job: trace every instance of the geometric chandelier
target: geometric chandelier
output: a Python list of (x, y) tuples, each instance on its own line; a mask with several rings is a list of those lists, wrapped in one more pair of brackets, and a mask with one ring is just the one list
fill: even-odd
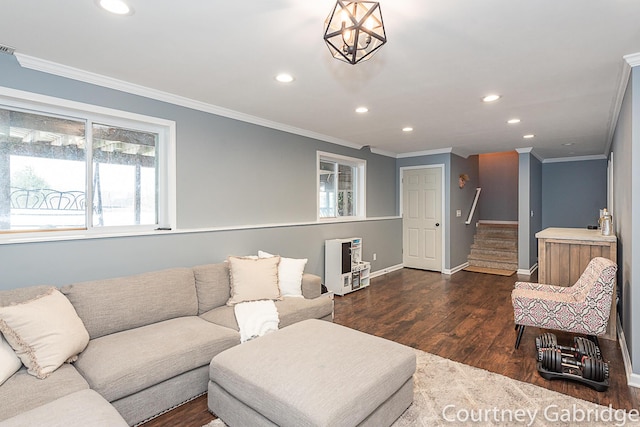
[(324, 39), (334, 58), (353, 64), (369, 59), (387, 40), (379, 3), (370, 1), (349, 1), (337, 0), (336, 5), (325, 21)]

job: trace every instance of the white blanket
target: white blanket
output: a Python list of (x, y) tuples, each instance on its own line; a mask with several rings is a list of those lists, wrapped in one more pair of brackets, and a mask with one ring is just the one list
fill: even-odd
[(278, 330), (279, 318), (277, 310), (274, 302), (270, 300), (256, 301), (237, 303), (234, 308), (236, 319), (239, 327), (242, 343), (274, 331)]

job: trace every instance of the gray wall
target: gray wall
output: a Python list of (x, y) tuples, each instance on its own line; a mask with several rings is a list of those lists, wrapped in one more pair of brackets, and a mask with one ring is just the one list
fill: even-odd
[[(543, 163), (533, 155), (530, 160), (530, 185), (529, 198), (530, 202), (529, 223), (529, 268), (533, 267), (537, 262), (537, 239), (535, 236), (536, 233), (543, 229), (542, 223), (543, 215), (543, 186), (542, 184), (544, 175), (543, 170)], [(533, 216), (531, 214), (532, 210)]]
[[(451, 185), (450, 206), (450, 216), (449, 214), (451, 244), (450, 245), (450, 264), (452, 269), (459, 267), (467, 262), (476, 229), (476, 223), (479, 217), (479, 212), (477, 207), (471, 222), (468, 226), (465, 222), (468, 218), (475, 195), (476, 189), (480, 180), (479, 173), (479, 165), (478, 156), (476, 155), (465, 158), (452, 154), (451, 157), (451, 166), (450, 181)], [(459, 188), (458, 183), (459, 176), (464, 173), (470, 178), (462, 189)], [(461, 210), (461, 216), (456, 218), (456, 210)]]
[(518, 268), (522, 270), (531, 270), (535, 265), (537, 261), (537, 241), (535, 234), (541, 230), (541, 222), (539, 213), (542, 208), (542, 169), (540, 160), (535, 157), (531, 152), (519, 152), (519, 188), (518, 192), (519, 196), (518, 239)]
[(640, 329), (636, 326), (640, 321), (640, 314), (637, 309), (640, 305), (640, 292), (635, 289), (640, 283), (640, 268), (633, 267), (640, 264), (640, 251), (633, 251), (634, 246), (640, 247), (640, 215), (636, 214), (640, 211), (640, 150), (632, 148), (640, 146), (640, 68), (635, 66), (632, 70), (621, 108), (612, 143), (613, 163), (613, 191), (614, 205), (612, 211), (618, 243), (618, 287), (621, 298), (618, 308), (626, 342), (631, 358), (634, 374), (640, 374)]
[[(40, 72), (21, 68), (13, 56), (0, 55), (0, 84), (7, 87), (176, 121), (177, 138), (177, 224), (180, 231), (206, 230), (187, 234), (174, 233), (152, 236), (0, 245), (0, 289), (44, 283), (64, 284), (72, 281), (112, 277), (153, 269), (220, 261), (227, 255), (255, 253), (260, 249), (290, 257), (310, 257), (308, 272), (323, 275), (323, 247), (325, 238), (363, 236), (364, 258), (370, 261), (373, 251), (378, 255), (371, 269), (375, 271), (402, 264), (401, 220), (396, 218), (374, 221), (327, 224), (294, 225), (316, 221), (316, 150), (367, 159), (367, 217), (396, 217), (396, 159), (371, 153), (369, 149), (358, 150), (259, 126), (187, 108)], [(206, 231), (217, 227), (236, 229), (224, 231)], [(275, 228), (260, 228), (267, 224), (283, 225)]]
[(599, 209), (606, 207), (607, 203), (607, 159), (543, 163), (542, 186), (543, 196), (545, 202), (542, 213), (542, 224), (544, 228), (551, 227), (568, 227), (585, 228), (589, 225), (598, 225)]
[(152, 236), (139, 236), (86, 240), (0, 245), (0, 257), (3, 273), (0, 277), (0, 290), (39, 284), (61, 285), (74, 282), (120, 276), (171, 267), (190, 266), (222, 261), (229, 255), (254, 255), (260, 250), (297, 258), (309, 258), (305, 271), (324, 276), (324, 240), (329, 239), (358, 236), (363, 238), (363, 258), (371, 261), (373, 252), (377, 253), (377, 261), (372, 261), (372, 272), (402, 263), (401, 247), (402, 225), (400, 219), (335, 224), (331, 226), (316, 225), (207, 232), (181, 233)]
[(483, 154), (479, 155), (479, 185), (482, 189), (480, 200), (480, 219), (498, 221), (518, 221), (518, 153), (514, 151), (497, 153)]

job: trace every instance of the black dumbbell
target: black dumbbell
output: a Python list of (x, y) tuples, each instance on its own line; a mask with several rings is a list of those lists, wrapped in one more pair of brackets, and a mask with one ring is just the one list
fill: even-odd
[(609, 367), (607, 363), (601, 360), (587, 356), (583, 356), (579, 361), (572, 358), (563, 357), (561, 351), (557, 349), (549, 349), (541, 348), (539, 352), (538, 358), (541, 363), (543, 368), (552, 372), (563, 373), (564, 367), (580, 371), (583, 378), (599, 382), (601, 382), (609, 378)]
[(554, 333), (545, 333), (535, 338), (537, 351), (540, 356), (539, 350), (545, 348), (560, 349), (563, 355), (573, 357), (580, 360), (583, 356), (591, 357), (597, 359), (602, 359), (599, 347), (594, 342), (583, 337), (574, 337), (574, 347), (560, 346)]

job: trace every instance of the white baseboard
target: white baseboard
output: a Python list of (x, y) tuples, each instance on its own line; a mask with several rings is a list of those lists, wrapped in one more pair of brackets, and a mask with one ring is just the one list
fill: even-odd
[(626, 374), (627, 378), (627, 385), (636, 388), (640, 388), (640, 375), (633, 373), (633, 369), (631, 360), (623, 330), (619, 318), (616, 318), (617, 324), (616, 326), (618, 335), (618, 340), (620, 345)]
[(397, 265), (392, 266), (373, 272), (370, 273), (370, 278), (373, 278), (384, 275), (388, 273), (402, 269), (404, 267), (402, 263)]
[(518, 269), (517, 272), (518, 275), (531, 276), (538, 268), (538, 263), (534, 264), (530, 269)]
[(442, 274), (448, 275), (452, 275), (460, 271), (469, 266), (469, 263), (467, 262), (464, 263), (451, 269), (444, 269), (442, 272)]

